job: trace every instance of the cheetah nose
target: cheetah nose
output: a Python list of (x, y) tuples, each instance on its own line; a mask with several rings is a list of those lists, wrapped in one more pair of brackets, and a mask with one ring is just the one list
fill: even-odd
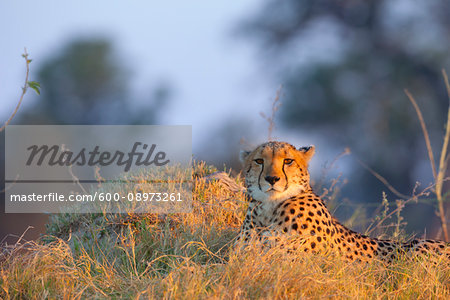
[(267, 176), (266, 175), (265, 180), (268, 182), (272, 185), (274, 185), (276, 182), (280, 180), (280, 177), (276, 176)]

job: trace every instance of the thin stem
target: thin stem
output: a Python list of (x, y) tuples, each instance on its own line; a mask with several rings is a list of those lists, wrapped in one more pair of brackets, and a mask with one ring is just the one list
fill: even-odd
[(29, 69), (29, 65), (31, 61), (28, 58), (28, 54), (25, 47), (24, 54), (22, 55), (25, 59), (26, 63), (26, 73), (24, 86), (22, 89), (22, 93), (20, 97), (19, 101), (14, 111), (7, 121), (5, 123), (0, 129), (0, 131), (1, 133), (12, 120), (18, 111), (19, 108), (27, 91), (28, 87)]
[[(450, 134), (450, 102), (449, 105), (447, 119), (446, 130), (443, 144), (441, 152), (439, 166), (439, 170), (436, 182), (436, 194), (438, 202), (439, 216), (441, 220), (442, 226), (443, 231), (446, 242), (449, 240), (446, 217), (445, 216), (444, 200), (442, 196), (443, 180), (446, 172), (447, 166), (447, 161), (446, 157)], [(445, 82), (449, 98), (450, 101), (450, 86), (446, 72), (443, 69), (442, 71)]]
[(394, 188), (385, 178), (371, 168), (363, 162), (360, 160), (356, 158), (357, 162), (363, 167), (366, 169), (381, 182), (394, 194), (398, 197), (403, 199), (407, 199), (410, 197), (406, 195), (401, 193)]
[(428, 131), (420, 109), (417, 104), (415, 100), (408, 90), (406, 89), (405, 88), (405, 92), (415, 109), (421, 125), (425, 140), (431, 166), (433, 174), (434, 179), (436, 180), (437, 176), (436, 168), (435, 166), (435, 162), (429, 137)]

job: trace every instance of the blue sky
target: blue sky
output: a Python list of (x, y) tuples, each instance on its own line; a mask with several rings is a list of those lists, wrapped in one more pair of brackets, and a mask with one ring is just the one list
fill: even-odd
[[(31, 67), (31, 80), (42, 62), (72, 39), (81, 36), (107, 36), (113, 40), (124, 63), (130, 67), (133, 94), (148, 94), (158, 81), (167, 80), (175, 89), (172, 105), (167, 109), (164, 124), (193, 124), (194, 147), (225, 118), (239, 118), (250, 119), (257, 124), (264, 123), (259, 116), (259, 111), (267, 111), (278, 87), (276, 83), (270, 83), (255, 59), (255, 51), (248, 42), (234, 38), (232, 32), (238, 23), (258, 10), (259, 1), (174, 1), (58, 1), (54, 0), (22, 1), (1, 1), (0, 6), (0, 35), (1, 39), (0, 56), (0, 115), (2, 123), (14, 109), (20, 93), (24, 78), (24, 62), (21, 55), (25, 46), (33, 60)], [(37, 99), (30, 91), (24, 101), (24, 106)]]

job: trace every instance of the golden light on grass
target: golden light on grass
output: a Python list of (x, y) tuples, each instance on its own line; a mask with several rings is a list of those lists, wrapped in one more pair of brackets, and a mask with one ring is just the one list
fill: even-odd
[[(230, 192), (218, 182), (204, 179), (215, 169), (202, 163), (194, 163), (193, 212), (163, 215), (147, 214), (102, 214), (54, 215), (48, 229), (49, 234), (37, 242), (22, 243), (4, 248), (0, 260), (0, 297), (7, 299), (16, 298), (51, 298), (74, 299), (95, 298), (230, 299), (263, 299), (334, 298), (367, 298), (420, 299), (429, 298), (448, 299), (450, 295), (450, 264), (442, 258), (412, 259), (400, 260), (389, 265), (376, 261), (369, 263), (349, 263), (337, 257), (308, 254), (292, 255), (279, 248), (263, 250), (252, 244), (246, 251), (233, 246), (246, 210), (246, 203), (242, 192)], [(235, 183), (243, 184), (238, 177)]]

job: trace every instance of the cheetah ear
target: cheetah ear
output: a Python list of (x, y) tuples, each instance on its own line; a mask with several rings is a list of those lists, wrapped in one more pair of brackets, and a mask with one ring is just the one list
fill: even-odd
[(251, 151), (247, 151), (241, 150), (239, 154), (239, 159), (242, 164), (245, 164), (246, 158), (250, 155)]
[(302, 147), (298, 149), (303, 155), (307, 163), (312, 158), (315, 153), (315, 146), (313, 145), (309, 145), (311, 146)]

